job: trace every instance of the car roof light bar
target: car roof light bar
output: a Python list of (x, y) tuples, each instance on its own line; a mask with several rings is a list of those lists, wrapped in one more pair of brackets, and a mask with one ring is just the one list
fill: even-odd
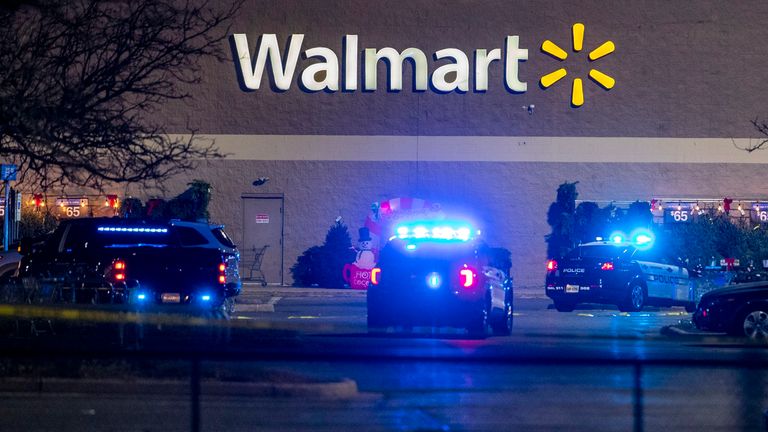
[(113, 233), (111, 232), (130, 233), (151, 233), (164, 234), (168, 232), (168, 228), (150, 227), (127, 227), (101, 226), (97, 228), (97, 231), (102, 233), (106, 232)]
[(402, 225), (397, 227), (395, 231), (396, 235), (391, 238), (410, 239), (423, 239), (444, 240), (448, 241), (452, 240), (469, 241), (472, 237), (472, 230), (467, 226), (456, 227), (442, 224), (433, 226), (429, 226), (426, 224), (418, 224), (412, 227)]

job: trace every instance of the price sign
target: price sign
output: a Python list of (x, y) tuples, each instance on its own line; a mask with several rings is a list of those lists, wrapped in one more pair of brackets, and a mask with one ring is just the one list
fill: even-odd
[(768, 223), (768, 203), (759, 203), (754, 205), (750, 213), (750, 218), (751, 216), (752, 221), (759, 223)]
[(687, 223), (691, 222), (694, 214), (694, 205), (688, 204), (684, 204), (676, 206), (671, 206), (664, 209), (664, 223)]
[(72, 218), (76, 218), (84, 215), (82, 208), (87, 207), (88, 203), (88, 198), (58, 198), (56, 201), (56, 205), (60, 208), (61, 212), (61, 216), (66, 217)]

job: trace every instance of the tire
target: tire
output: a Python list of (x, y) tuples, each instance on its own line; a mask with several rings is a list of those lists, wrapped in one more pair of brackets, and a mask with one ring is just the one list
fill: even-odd
[(647, 300), (647, 293), (645, 288), (640, 284), (634, 281), (629, 287), (629, 289), (626, 298), (623, 303), (618, 305), (621, 312), (640, 312), (646, 304)]
[(740, 315), (741, 319), (737, 321), (736, 326), (738, 326), (736, 330), (740, 329), (739, 334), (757, 342), (768, 342), (768, 308), (762, 307), (763, 308), (751, 309), (747, 312)]
[(494, 336), (506, 336), (510, 335), (512, 330), (513, 324), (513, 311), (511, 303), (507, 303), (503, 312), (495, 315), (491, 322), (491, 328)]
[(569, 301), (554, 301), (554, 305), (556, 310), (559, 312), (570, 312), (574, 311), (576, 304), (576, 303)]

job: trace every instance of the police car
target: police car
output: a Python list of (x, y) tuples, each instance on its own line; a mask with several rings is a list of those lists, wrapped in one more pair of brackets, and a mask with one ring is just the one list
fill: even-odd
[(381, 250), (378, 265), (372, 272), (371, 284), (367, 293), (368, 326), (371, 330), (390, 327), (401, 327), (408, 328), (417, 326), (465, 328), (471, 335), (483, 336), (491, 332), (496, 335), (509, 335), (512, 327), (512, 284), (501, 264), (497, 263), (492, 250), (480, 242), (468, 226), (442, 223), (421, 222), (397, 227), (394, 235)]
[(546, 288), (546, 295), (553, 300), (555, 308), (562, 312), (570, 312), (580, 303), (604, 303), (617, 305), (621, 311), (641, 311), (646, 305), (669, 306), (684, 306), (689, 310), (695, 309), (695, 292), (687, 270), (679, 261), (666, 256), (662, 250), (654, 248), (652, 235), (643, 233), (632, 237), (634, 241), (628, 242), (620, 235), (612, 236), (609, 241), (598, 241), (579, 245), (561, 260), (551, 259), (547, 261)]

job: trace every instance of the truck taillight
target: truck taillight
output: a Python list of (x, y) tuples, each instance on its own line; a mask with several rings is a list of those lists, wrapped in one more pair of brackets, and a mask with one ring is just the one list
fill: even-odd
[(113, 262), (113, 279), (117, 282), (121, 282), (125, 281), (126, 277), (126, 263), (121, 260), (117, 260)]
[(547, 261), (546, 267), (549, 272), (557, 270), (558, 266), (558, 264), (556, 260), (555, 260), (552, 259)]
[(218, 265), (218, 280), (219, 284), (223, 284), (222, 285), (226, 283), (226, 272), (227, 264), (223, 262)]
[(476, 275), (473, 269), (470, 268), (465, 264), (463, 268), (459, 272), (459, 280), (462, 287), (466, 288), (470, 288), (474, 286), (476, 281)]
[(614, 270), (614, 264), (611, 262), (606, 262), (602, 264), (601, 269), (602, 270)]
[(380, 268), (373, 268), (371, 271), (371, 283), (374, 285), (378, 285), (379, 283), (380, 278), (381, 270)]

